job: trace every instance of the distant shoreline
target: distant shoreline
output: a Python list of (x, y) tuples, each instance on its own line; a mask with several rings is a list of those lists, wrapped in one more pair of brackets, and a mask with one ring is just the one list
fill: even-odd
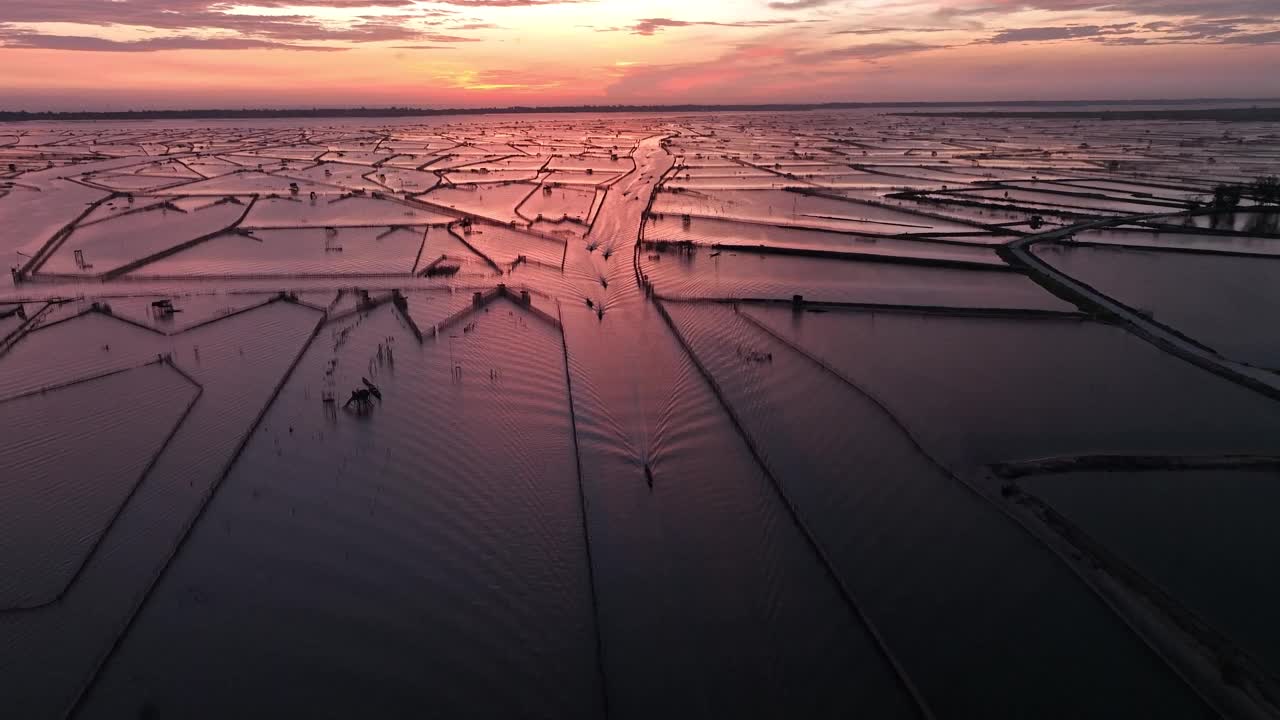
[(1280, 121), (1280, 107), (1230, 108), (1147, 110), (1035, 111), (926, 112), (891, 113), (895, 116), (908, 117), (935, 117), (1009, 119), (1083, 119), (1106, 120), (1195, 120), (1237, 122), (1260, 121)]
[(863, 102), (800, 104), (771, 104), (597, 105), (431, 109), (406, 107), (354, 108), (201, 109), (173, 110), (36, 112), (18, 111), (0, 111), (0, 122), (125, 120), (265, 119), (356, 118), (397, 118), (515, 114), (739, 112), (769, 112), (901, 108), (1069, 108), (1074, 106), (1187, 105), (1213, 103), (1275, 103), (1279, 107), (1267, 108), (1161, 110), (1116, 111), (1050, 110), (897, 113), (901, 115), (965, 117), (1055, 117), (1153, 119), (1236, 119), (1233, 115), (1260, 114), (1264, 117), (1244, 117), (1239, 119), (1280, 119), (1280, 98), (1208, 98), (1202, 99), (1057, 101)]

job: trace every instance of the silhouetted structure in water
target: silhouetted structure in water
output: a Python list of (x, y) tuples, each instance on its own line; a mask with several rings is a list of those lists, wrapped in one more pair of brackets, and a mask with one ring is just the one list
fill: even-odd
[(168, 317), (182, 310), (174, 307), (171, 300), (166, 299), (154, 301), (151, 304), (152, 313), (164, 317)]
[(344, 409), (349, 408), (354, 402), (356, 411), (363, 414), (372, 408), (372, 393), (367, 389), (362, 388), (352, 391), (351, 395), (344, 405)]
[(379, 402), (383, 399), (379, 388), (367, 379), (362, 377), (361, 379), (364, 387), (353, 390), (350, 397), (344, 405), (344, 409), (348, 408), (354, 404), (357, 412), (363, 414), (372, 409), (373, 401), (376, 398)]
[(1280, 179), (1275, 175), (1256, 178), (1250, 187), (1251, 193), (1254, 200), (1260, 204), (1267, 205), (1275, 205), (1280, 204)]
[(1212, 203), (1213, 209), (1224, 210), (1228, 210), (1236, 208), (1240, 203), (1243, 193), (1243, 187), (1236, 185), (1223, 184), (1215, 187), (1213, 193), (1214, 195)]

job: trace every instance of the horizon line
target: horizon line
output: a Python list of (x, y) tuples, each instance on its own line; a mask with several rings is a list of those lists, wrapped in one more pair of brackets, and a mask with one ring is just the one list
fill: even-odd
[(321, 117), (397, 117), (502, 114), (549, 114), (603, 112), (708, 112), (792, 111), (876, 108), (959, 107), (1011, 107), (1156, 104), (1163, 105), (1182, 105), (1202, 103), (1280, 103), (1280, 97), (1226, 98), (1199, 97), (1195, 98), (1053, 100), (1040, 99), (1022, 100), (884, 101), (849, 101), (814, 103), (735, 103), (520, 105), (463, 108), (436, 108), (417, 106), (326, 106), (159, 109), (125, 110), (0, 110), (0, 121), (17, 121), (37, 119), (139, 119), (148, 117), (156, 119), (215, 119)]

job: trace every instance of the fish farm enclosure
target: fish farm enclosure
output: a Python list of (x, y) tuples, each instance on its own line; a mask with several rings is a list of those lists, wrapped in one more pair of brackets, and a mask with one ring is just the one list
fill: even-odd
[(1149, 718), (1280, 718), (1280, 333), (1280, 123), (923, 116), (830, 112), (494, 116), (465, 118), (0, 124), (0, 552), (0, 705), (6, 718)]

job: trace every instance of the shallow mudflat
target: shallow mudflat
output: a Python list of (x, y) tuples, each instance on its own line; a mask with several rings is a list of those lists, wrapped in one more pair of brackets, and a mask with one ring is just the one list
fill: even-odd
[[(198, 394), (198, 387), (168, 365), (156, 363), (40, 393), (22, 396), (0, 404), (0, 416), (8, 428), (31, 427), (30, 431), (9, 436), (0, 451), (0, 462), (6, 468), (25, 468), (21, 475), (10, 474), (3, 484), (4, 504), (12, 521), (4, 524), (4, 584), (0, 589), (0, 608), (10, 611), (38, 607), (55, 601), (79, 572), (160, 449)], [(87, 474), (80, 469), (100, 464), (101, 471)]]
[(16, 717), (436, 716), (451, 717), (1248, 717), (1275, 714), (1278, 624), (1266, 611), (1276, 591), (1254, 571), (1270, 560), (1267, 523), (1280, 447), (1280, 381), (1270, 320), (1279, 213), (1246, 197), (1234, 209), (1212, 205), (1216, 183), (1248, 180), (1279, 147), (1274, 123), (1238, 123), (1228, 143), (1216, 124), (894, 117), (855, 112), (535, 117), (243, 126), (233, 122), (15, 125), (0, 134), (12, 171), (0, 173), (0, 246), (13, 265), (0, 287), (0, 702)]
[[(766, 465), (828, 556), (836, 572), (896, 649), (903, 664), (942, 713), (955, 717), (1010, 713), (1088, 715), (1114, 710), (1115, 679), (1124, 676), (1130, 712), (1199, 716), (1203, 713), (1108, 611), (1042, 548), (942, 469), (889, 414), (864, 393), (723, 307), (673, 303), (664, 305), (682, 339), (710, 375)], [(984, 690), (986, 681), (1020, 689), (1035, 686), (1028, 676), (1050, 671), (1057, 679), (1054, 689), (994, 695)], [(1061, 622), (1050, 624), (1033, 620), (1049, 605)], [(975, 657), (971, 647), (1001, 647), (997, 653)], [(1019, 627), (1016, 639), (1002, 628)]]
[[(1183, 600), (1195, 613), (1233, 633), (1249, 651), (1273, 666), (1280, 658), (1280, 630), (1270, 618), (1279, 590), (1272, 574), (1255, 572), (1251, 565), (1257, 548), (1273, 546), (1277, 539), (1268, 508), (1274, 507), (1277, 490), (1274, 471), (1241, 469), (1132, 472), (1078, 472), (1038, 476), (1021, 481), (1021, 485), (1115, 551), (1123, 560)], [(1154, 498), (1159, 498), (1159, 514), (1145, 511)], [(1221, 523), (1222, 514), (1229, 514), (1231, 523)]]
[(1257, 318), (1274, 314), (1280, 306), (1280, 260), (1268, 257), (1179, 253), (1145, 248), (1078, 247), (1050, 244), (1036, 249), (1040, 257), (1053, 266), (1125, 304), (1232, 359), (1269, 369), (1280, 369), (1280, 341), (1274, 333), (1258, 331)]
[(1110, 454), (1264, 454), (1275, 449), (1280, 426), (1280, 408), (1272, 400), (1191, 366), (1108, 324), (1069, 318), (987, 317), (899, 312), (842, 311), (793, 313), (789, 308), (742, 306), (743, 318), (821, 361), (872, 394), (921, 436), (922, 442), (959, 473), (999, 462), (1063, 456)]

